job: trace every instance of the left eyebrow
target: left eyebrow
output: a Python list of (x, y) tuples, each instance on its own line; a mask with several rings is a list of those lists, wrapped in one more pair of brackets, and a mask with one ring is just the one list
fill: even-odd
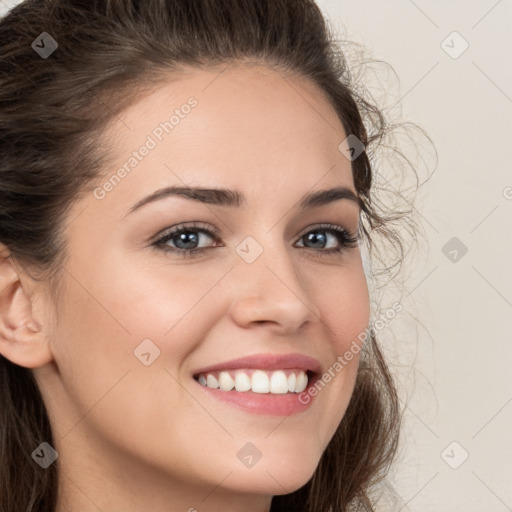
[[(190, 200), (212, 205), (239, 208), (244, 208), (247, 204), (246, 198), (241, 191), (217, 188), (181, 187), (172, 186), (160, 189), (142, 199), (132, 206), (125, 216), (151, 202), (157, 201), (168, 197), (177, 196)], [(301, 211), (307, 209), (322, 206), (340, 200), (348, 200), (359, 205), (360, 203), (358, 196), (348, 187), (340, 186), (334, 188), (322, 190), (307, 194), (300, 201), (298, 207)]]

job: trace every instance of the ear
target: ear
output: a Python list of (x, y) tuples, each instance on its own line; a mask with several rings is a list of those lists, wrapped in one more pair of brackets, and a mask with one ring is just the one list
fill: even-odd
[(33, 316), (34, 281), (19, 267), (15, 263), (6, 246), (0, 243), (0, 354), (13, 363), (26, 368), (38, 368), (51, 362), (53, 358), (47, 337), (40, 322)]

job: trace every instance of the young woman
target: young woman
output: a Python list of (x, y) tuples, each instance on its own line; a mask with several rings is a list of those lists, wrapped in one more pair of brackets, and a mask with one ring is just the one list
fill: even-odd
[(371, 488), (386, 472), (397, 448), (400, 414), (395, 386), (373, 331), (368, 283), (373, 233), (379, 232), (401, 247), (399, 232), (387, 224), (400, 218), (399, 213), (374, 207), (370, 150), (387, 131), (381, 111), (357, 94), (344, 58), (314, 0), (25, 0), (0, 21), (0, 219), (0, 509), (11, 512), (168, 511), (229, 512), (374, 510)]

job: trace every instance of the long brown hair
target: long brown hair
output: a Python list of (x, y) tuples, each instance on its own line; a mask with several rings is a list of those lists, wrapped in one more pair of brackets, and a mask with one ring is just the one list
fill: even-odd
[[(33, 278), (46, 279), (57, 299), (59, 281), (66, 257), (63, 220), (70, 206), (92, 187), (104, 169), (109, 152), (99, 144), (101, 130), (136, 99), (180, 70), (245, 61), (263, 63), (285, 75), (306, 77), (318, 86), (335, 109), (345, 129), (363, 143), (366, 149), (351, 164), (362, 213), (361, 234), (373, 255), (372, 236), (385, 236), (397, 249), (397, 263), (404, 251), (397, 223), (412, 211), (385, 210), (374, 193), (371, 154), (391, 128), (379, 108), (360, 94), (360, 84), (354, 83), (346, 60), (318, 6), (309, 0), (26, 0), (11, 10), (0, 22), (0, 240), (15, 261)], [(374, 511), (371, 487), (384, 477), (397, 451), (401, 417), (399, 402), (393, 376), (377, 343), (375, 332), (370, 331), (362, 354), (354, 392), (341, 424), (327, 447), (311, 480), (294, 493), (273, 497), (271, 511), (320, 512), (355, 510)], [(31, 453), (43, 440), (53, 446), (51, 426), (43, 400), (30, 369), (19, 367), (0, 355), (0, 510), (12, 512), (56, 511), (60, 459), (45, 470), (33, 461)], [(58, 48), (44, 59), (31, 45), (45, 31), (58, 43)]]

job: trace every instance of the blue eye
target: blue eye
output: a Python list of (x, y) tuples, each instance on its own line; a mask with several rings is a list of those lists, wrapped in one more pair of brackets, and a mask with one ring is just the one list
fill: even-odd
[(325, 249), (313, 247), (316, 252), (324, 254), (339, 254), (343, 253), (348, 249), (358, 247), (358, 239), (357, 235), (340, 226), (331, 224), (315, 226), (312, 230), (310, 227), (306, 233), (300, 236), (299, 240), (307, 239), (308, 243), (318, 244), (327, 244), (328, 238), (325, 234), (329, 234), (335, 238), (339, 245), (336, 247), (329, 249)]
[[(209, 247), (196, 247), (199, 243), (203, 235), (212, 239), (218, 244), (220, 243), (218, 232), (213, 226), (204, 225), (198, 222), (194, 222), (189, 224), (182, 224), (177, 226), (163, 235), (152, 243), (153, 246), (166, 252), (170, 252), (183, 257), (193, 257), (204, 252)], [(339, 226), (333, 224), (317, 225), (300, 234), (299, 241), (303, 240), (307, 243), (319, 245), (327, 244), (329, 239), (326, 234), (330, 234), (338, 243), (336, 247), (328, 249), (322, 248), (312, 247), (313, 251), (324, 254), (339, 254), (344, 253), (346, 249), (357, 247), (358, 243), (358, 239), (357, 235)], [(172, 242), (174, 248), (167, 243)]]
[[(206, 248), (196, 248), (195, 245), (197, 245), (202, 237), (199, 235), (206, 235), (218, 242), (218, 237), (217, 230), (211, 226), (208, 228), (197, 222), (187, 224), (182, 224), (175, 227), (153, 242), (153, 246), (166, 252), (170, 252), (185, 257), (192, 257), (203, 252)], [(167, 242), (172, 242), (176, 247), (169, 246)]]

